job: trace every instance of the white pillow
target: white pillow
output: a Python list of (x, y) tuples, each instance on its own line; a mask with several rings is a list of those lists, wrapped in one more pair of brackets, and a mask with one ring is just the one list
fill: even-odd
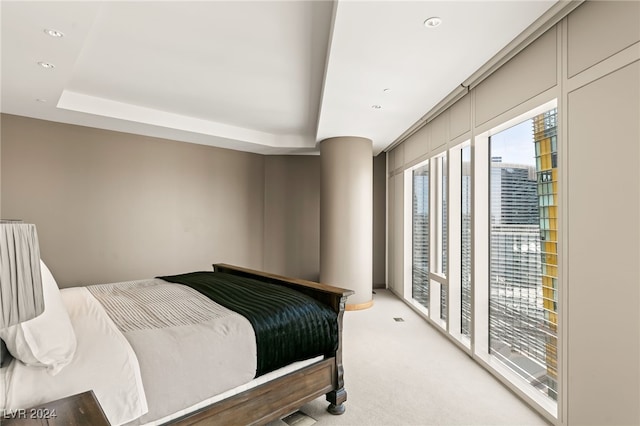
[(52, 376), (56, 374), (73, 359), (76, 348), (76, 337), (66, 309), (64, 305), (57, 285), (53, 276), (45, 264), (41, 261), (42, 284), (45, 308), (43, 313), (34, 319), (0, 330), (0, 338), (4, 340), (9, 351), (15, 358), (30, 366), (45, 367)]

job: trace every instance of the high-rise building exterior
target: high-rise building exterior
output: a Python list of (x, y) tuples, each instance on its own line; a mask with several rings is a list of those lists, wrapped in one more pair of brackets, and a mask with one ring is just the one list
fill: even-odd
[(545, 371), (543, 363), (546, 355), (545, 348), (545, 337), (540, 326), (543, 315), (541, 279), (540, 237), (538, 213), (538, 200), (536, 188), (536, 171), (534, 166), (502, 163), (500, 159), (493, 159), (490, 178), (491, 194), (491, 235), (490, 302), (490, 323), (491, 351), (513, 369), (531, 382), (540, 380)]
[(537, 187), (539, 207), (543, 303), (544, 311), (544, 323), (543, 328), (546, 333), (546, 354), (547, 376), (549, 395), (555, 399), (557, 394), (557, 300), (558, 261), (558, 188), (557, 149), (557, 109), (533, 117), (533, 132), (536, 156)]
[(461, 222), (460, 226), (461, 230), (461, 330), (462, 335), (470, 338), (471, 334), (471, 253), (471, 245), (472, 241), (471, 236), (471, 182), (471, 148), (468, 146), (462, 149), (461, 168)]
[(429, 167), (428, 163), (413, 171), (413, 189), (412, 212), (413, 216), (412, 243), (412, 298), (426, 308), (428, 308), (429, 298), (429, 260), (430, 252), (429, 248), (430, 242), (429, 201)]
[[(503, 163), (500, 157), (492, 157), (490, 181), (491, 203), (490, 326), (491, 352), (533, 385), (553, 399), (557, 399), (557, 218), (557, 188), (556, 111), (552, 110), (534, 117), (530, 122), (533, 127), (532, 147), (530, 164), (517, 164)], [(516, 149), (530, 151), (526, 145), (518, 145)]]

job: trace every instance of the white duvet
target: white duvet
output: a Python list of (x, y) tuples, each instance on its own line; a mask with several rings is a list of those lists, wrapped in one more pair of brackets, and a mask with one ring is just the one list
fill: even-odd
[(5, 372), (6, 409), (26, 408), (89, 390), (93, 390), (111, 424), (118, 425), (131, 421), (146, 413), (148, 409), (138, 362), (134, 352), (126, 339), (107, 315), (102, 307), (86, 288), (72, 288), (61, 291), (63, 301), (68, 311), (77, 339), (77, 348), (72, 362), (53, 377), (41, 368), (27, 366), (14, 359)]
[[(149, 293), (144, 293), (144, 298), (153, 301), (143, 309), (150, 310), (150, 316), (145, 314), (142, 319), (155, 323), (148, 327), (126, 328), (133, 309), (126, 309), (130, 300), (119, 290), (131, 288), (133, 282), (94, 286), (91, 292), (85, 287), (64, 289), (60, 291), (76, 335), (77, 347), (73, 360), (55, 376), (49, 374), (46, 369), (28, 366), (16, 360), (1, 371), (4, 384), (0, 388), (0, 411), (31, 407), (92, 389), (112, 426), (160, 424), (291, 372), (322, 359), (322, 357), (296, 363), (252, 380), (256, 370), (256, 356), (255, 335), (249, 322), (243, 317), (199, 295), (172, 296), (170, 302), (177, 309), (169, 310)], [(185, 319), (203, 310), (193, 309), (193, 301), (216, 305), (209, 307), (218, 318), (203, 318), (202, 322), (194, 324)], [(112, 304), (101, 296), (99, 302), (92, 292), (98, 294), (97, 289), (124, 300), (125, 305), (116, 300), (108, 309), (116, 322), (107, 313), (105, 306)], [(141, 281), (150, 291), (161, 280)], [(171, 284), (172, 291), (178, 291), (180, 286)], [(157, 322), (164, 322), (159, 328)]]
[(102, 305), (128, 341), (137, 356), (146, 393), (149, 412), (133, 423), (144, 424), (166, 417), (206, 399), (251, 381), (255, 377), (257, 366), (257, 351), (255, 334), (250, 322), (243, 316), (226, 308), (187, 286), (171, 283), (157, 279), (90, 286), (89, 291)]

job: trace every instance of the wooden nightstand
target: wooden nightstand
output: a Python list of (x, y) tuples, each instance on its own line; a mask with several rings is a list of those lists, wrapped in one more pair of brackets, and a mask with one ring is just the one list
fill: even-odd
[(6, 412), (0, 419), (0, 423), (4, 426), (40, 426), (44, 425), (59, 426), (82, 426), (86, 425), (97, 426), (111, 426), (95, 396), (92, 390), (82, 393), (40, 405), (32, 408), (10, 412)]

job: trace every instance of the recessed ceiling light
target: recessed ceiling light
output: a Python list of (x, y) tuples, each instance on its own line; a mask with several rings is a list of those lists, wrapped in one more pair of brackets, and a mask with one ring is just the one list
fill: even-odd
[(59, 38), (64, 37), (64, 33), (61, 32), (53, 29), (44, 29), (44, 32), (48, 35), (55, 38)]
[(391, 91), (391, 90), (390, 88), (386, 88), (382, 90), (384, 91), (383, 92), (387, 93)]
[(42, 103), (46, 103), (47, 101), (47, 99), (39, 98), (37, 98), (36, 101)]
[(379, 105), (375, 104), (377, 105), (372, 105), (372, 108), (375, 109), (380, 109), (382, 108), (381, 105)]
[(47, 62), (39, 61), (38, 64), (39, 65), (44, 68), (48, 69), (52, 69), (55, 68), (55, 65), (52, 64)]
[(429, 28), (433, 28), (437, 27), (442, 23), (442, 19), (438, 17), (431, 17), (427, 19), (424, 22), (425, 27)]

